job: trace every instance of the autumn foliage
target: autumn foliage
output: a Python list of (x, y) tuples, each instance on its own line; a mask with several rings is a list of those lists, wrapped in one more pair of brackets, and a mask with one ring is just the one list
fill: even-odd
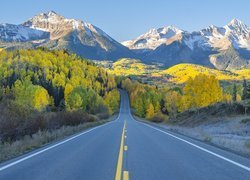
[(197, 109), (211, 105), (221, 102), (229, 102), (232, 100), (232, 96), (229, 94), (224, 92), (218, 80), (214, 76), (210, 76), (202, 74), (199, 74), (193, 78), (189, 78), (187, 82), (183, 86), (173, 87), (167, 87), (167, 86), (159, 88), (157, 87), (143, 84), (133, 81), (128, 78), (122, 82), (124, 88), (128, 91), (130, 95), (131, 105), (135, 112), (137, 116), (153, 120), (157, 117), (165, 115), (165, 117), (169, 117), (175, 119), (178, 113), (191, 109)]
[(192, 108), (199, 108), (203, 107), (223, 101), (223, 92), (222, 88), (221, 88), (218, 80), (213, 76), (209, 76), (202, 74), (200, 74), (194, 78), (190, 78), (186, 83), (185, 87), (183, 88), (182, 109), (182, 110), (186, 110)]
[[(10, 51), (2, 50), (0, 53), (0, 106), (7, 107), (0, 110), (2, 115), (0, 119), (0, 140), (4, 133), (6, 137), (7, 128), (9, 127), (11, 131), (18, 131), (19, 126), (26, 126), (37, 130), (48, 126), (43, 124), (48, 120), (42, 120), (41, 123), (34, 121), (35, 117), (39, 116), (43, 117), (52, 112), (57, 114), (61, 112), (65, 112), (65, 117), (69, 117), (67, 113), (76, 119), (71, 119), (72, 123), (65, 119), (65, 123), (74, 125), (86, 121), (83, 119), (90, 119), (89, 116), (91, 114), (97, 117), (107, 117), (118, 111), (120, 98), (116, 82), (114, 76), (107, 73), (106, 71), (87, 60), (81, 58), (73, 54), (58, 50), (53, 51), (49, 51), (45, 49), (39, 49), (35, 50), (20, 50)], [(11, 134), (20, 134), (20, 132), (15, 132)], [(80, 119), (79, 113), (83, 116)], [(62, 123), (61, 126), (66, 124)], [(52, 122), (47, 124), (53, 124)]]

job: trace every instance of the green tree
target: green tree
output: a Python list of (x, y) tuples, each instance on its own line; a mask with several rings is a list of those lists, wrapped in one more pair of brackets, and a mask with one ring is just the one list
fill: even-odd
[(237, 89), (236, 84), (234, 84), (233, 89), (233, 97), (232, 95), (233, 98), (233, 102), (236, 102), (237, 100)]
[(1, 101), (4, 95), (4, 88), (1, 88), (0, 86), (0, 101)]
[(75, 92), (74, 92), (72, 93), (71, 93), (68, 99), (67, 106), (68, 104), (69, 109), (73, 110), (77, 110), (81, 108), (82, 108), (83, 102), (81, 95)]
[(117, 92), (119, 91), (115, 89), (111, 91), (107, 93), (107, 94), (104, 98), (104, 103), (109, 109), (109, 113), (112, 114), (115, 112), (117, 112), (119, 108), (120, 96), (119, 92)]
[(246, 100), (247, 98), (247, 83), (245, 79), (243, 81), (243, 85), (242, 96), (242, 100)]
[(46, 107), (51, 103), (50, 98), (48, 93), (47, 90), (42, 87), (37, 85), (33, 85), (29, 79), (28, 78), (23, 81), (23, 82), (19, 80), (16, 81), (14, 85), (13, 92), (14, 90), (15, 101), (19, 106), (23, 106), (23, 105), (27, 106), (31, 109), (36, 109), (34, 110), (42, 111), (46, 110)]
[(174, 91), (170, 91), (165, 95), (164, 104), (164, 105), (170, 117), (171, 116), (172, 118), (176, 118), (177, 114), (180, 110), (181, 106), (181, 96), (178, 92)]
[(135, 110), (136, 115), (140, 117), (145, 117), (146, 113), (144, 108), (144, 104), (142, 98), (138, 97), (133, 101), (133, 106)]
[(87, 103), (88, 99), (87, 90), (83, 87), (79, 86), (75, 88), (74, 88), (72, 92), (69, 94), (68, 99), (66, 103), (68, 109), (71, 110), (76, 110), (80, 109), (84, 111), (86, 111)]
[(94, 113), (92, 114), (98, 113), (99, 109), (100, 111), (100, 107), (103, 103), (103, 102), (102, 98), (93, 90), (91, 89), (89, 90), (88, 91), (87, 105), (86, 109), (87, 107), (87, 112), (90, 113)]

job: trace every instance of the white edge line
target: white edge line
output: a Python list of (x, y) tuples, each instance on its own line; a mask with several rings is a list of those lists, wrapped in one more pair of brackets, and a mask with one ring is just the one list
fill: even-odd
[[(153, 129), (163, 133), (179, 140), (186, 143), (199, 149), (210, 154), (215, 156), (228, 162), (244, 169), (248, 171), (250, 171), (250, 167), (248, 167), (244, 165), (227, 158), (211, 151), (199, 146), (188, 141), (178, 137), (169, 133), (159, 129), (147, 124), (137, 121), (137, 122), (149, 127)], [(134, 119), (132, 115), (130, 114), (133, 119)]]
[(49, 150), (61, 145), (81, 136), (90, 132), (97, 129), (107, 125), (115, 122), (120, 118), (120, 114), (121, 114), (119, 110), (119, 114), (118, 116), (115, 120), (104, 124), (93, 128), (76, 135), (72, 137), (60, 142), (53, 145), (44, 149), (32, 154), (18, 160), (8, 164), (2, 167), (0, 167), (0, 172), (4, 170), (20, 163), (33, 157)]

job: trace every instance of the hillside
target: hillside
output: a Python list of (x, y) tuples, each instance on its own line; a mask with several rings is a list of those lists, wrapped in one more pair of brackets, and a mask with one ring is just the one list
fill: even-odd
[[(2, 50), (0, 53), (0, 92), (5, 92), (8, 89), (20, 88), (24, 87), (24, 94), (20, 94), (20, 104), (22, 101), (25, 105), (29, 105), (33, 108), (39, 111), (44, 111), (49, 106), (60, 109), (61, 108), (71, 110), (81, 108), (89, 113), (95, 113), (98, 108), (93, 106), (102, 106), (104, 97), (112, 90), (117, 88), (114, 76), (107, 74), (106, 71), (99, 67), (97, 67), (92, 63), (75, 55), (70, 55), (64, 51), (50, 51), (39, 49), (37, 50), (26, 50), (10, 51)], [(24, 103), (24, 99), (30, 97), (30, 99), (34, 89), (34, 93), (35, 93), (37, 88), (44, 92), (45, 96), (44, 99), (49, 101), (37, 108), (42, 97), (38, 97), (34, 94), (34, 97), (39, 99), (32, 99)], [(76, 100), (82, 101), (87, 93), (90, 96), (93, 107), (86, 107), (86, 104), (77, 103)], [(15, 95), (21, 92), (21, 90), (12, 93)], [(6, 93), (1, 93), (1, 97)]]
[(111, 74), (127, 76), (132, 75), (145, 75), (149, 74), (149, 75), (154, 72), (157, 72), (158, 70), (158, 69), (157, 65), (148, 65), (143, 63), (139, 60), (135, 59), (131, 59), (123, 58), (113, 63), (112, 66), (111, 70), (109, 71)]
[(220, 70), (214, 69), (199, 65), (189, 64), (179, 64), (163, 71), (161, 71), (158, 73), (153, 73), (152, 76), (159, 76), (170, 75), (171, 77), (169, 80), (169, 81), (177, 83), (182, 83), (186, 82), (189, 78), (193, 78), (199, 74), (212, 75), (216, 77), (217, 79), (222, 80), (227, 80), (225, 81), (232, 80), (237, 80), (250, 79), (250, 69), (239, 70), (227, 71)]
[(167, 69), (163, 69), (163, 66), (160, 64), (148, 65), (137, 59), (133, 59), (123, 58), (114, 63), (105, 61), (99, 62), (100, 61), (95, 62), (100, 66), (104, 67), (111, 74), (122, 76), (129, 76), (141, 81), (145, 83), (154, 84), (170, 83), (174, 83), (181, 84), (186, 82), (189, 78), (193, 78), (199, 74), (212, 75), (222, 81), (239, 81), (244, 79), (250, 79), (250, 69), (234, 70), (228, 71), (215, 69), (199, 65), (185, 63), (176, 65), (171, 67)]
[(123, 58), (116, 61), (117, 62), (105, 61), (95, 61), (95, 63), (104, 68), (111, 74), (117, 75), (120, 76), (141, 76), (150, 75), (155, 72), (158, 72), (159, 70), (159, 66), (157, 65), (149, 65), (144, 63), (140, 60), (137, 59)]

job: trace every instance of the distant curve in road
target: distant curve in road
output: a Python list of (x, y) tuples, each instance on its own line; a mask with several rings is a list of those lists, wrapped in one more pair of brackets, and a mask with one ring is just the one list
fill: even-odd
[(209, 180), (213, 179), (217, 180), (245, 180), (250, 179), (250, 160), (245, 158), (195, 140), (140, 122), (134, 120), (130, 112), (128, 96), (125, 91), (120, 91), (121, 95), (121, 103), (119, 117), (114, 121), (85, 131), (58, 142), (56, 142), (4, 163), (0, 164), (0, 180), (60, 180), (77, 180), (81, 179), (88, 180), (110, 180), (115, 179), (150, 180), (163, 180), (167, 179), (188, 180)]

